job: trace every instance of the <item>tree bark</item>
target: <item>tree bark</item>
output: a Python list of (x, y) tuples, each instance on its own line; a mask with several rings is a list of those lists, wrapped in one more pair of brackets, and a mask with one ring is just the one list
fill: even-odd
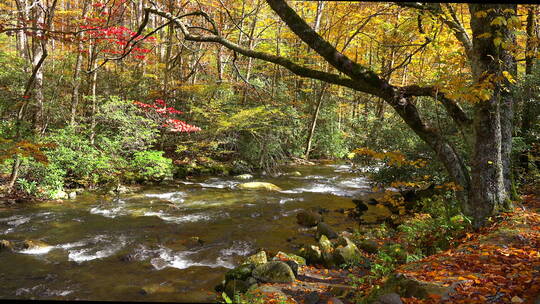
[[(502, 47), (502, 43), (494, 43), (497, 36), (505, 43), (513, 43), (515, 37), (506, 26), (492, 25), (494, 19), (500, 17), (508, 17), (516, 14), (517, 4), (501, 4), (497, 5), (483, 4), (470, 4), (469, 8), (471, 16), (471, 27), (473, 35), (472, 66), (473, 74), (477, 83), (490, 85), (493, 89), (493, 94), (488, 100), (480, 101), (475, 104), (474, 133), (475, 141), (471, 163), (471, 189), (468, 200), (465, 205), (464, 211), (473, 218), (476, 227), (482, 226), (487, 218), (502, 209), (510, 207), (510, 203), (507, 189), (510, 178), (510, 155), (512, 134), (511, 132), (513, 109), (512, 97), (509, 93), (509, 81), (503, 79), (504, 72), (509, 73), (515, 72), (515, 61), (511, 54)], [(477, 38), (482, 34), (491, 32), (491, 38)], [(514, 13), (507, 13), (508, 9)], [(484, 11), (488, 16), (483, 16)]]

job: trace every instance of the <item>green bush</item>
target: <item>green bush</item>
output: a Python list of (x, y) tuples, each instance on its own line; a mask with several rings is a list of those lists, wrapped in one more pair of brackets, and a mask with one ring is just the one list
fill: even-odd
[(130, 162), (130, 170), (135, 174), (134, 179), (138, 181), (160, 181), (173, 176), (173, 169), (172, 160), (163, 156), (163, 151), (156, 151), (150, 150), (148, 151), (144, 151), (136, 152), (133, 158)]

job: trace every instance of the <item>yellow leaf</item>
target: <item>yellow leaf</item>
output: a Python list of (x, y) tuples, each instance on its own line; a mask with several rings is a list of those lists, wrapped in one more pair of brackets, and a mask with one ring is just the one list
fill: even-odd
[(487, 12), (485, 11), (479, 11), (475, 13), (475, 16), (478, 18), (483, 18), (487, 16)]
[(521, 297), (516, 296), (512, 297), (511, 302), (514, 303), (521, 303), (525, 302), (520, 298)]
[(491, 37), (492, 35), (491, 33), (487, 32), (482, 34), (481, 34), (477, 36), (477, 38), (482, 39), (486, 39)]
[(501, 45), (502, 41), (503, 40), (499, 37), (497, 37), (493, 39), (493, 43), (496, 47), (500, 45)]
[(512, 84), (516, 82), (516, 81), (511, 74), (507, 71), (503, 71), (502, 73), (505, 78), (511, 83), (512, 83)]

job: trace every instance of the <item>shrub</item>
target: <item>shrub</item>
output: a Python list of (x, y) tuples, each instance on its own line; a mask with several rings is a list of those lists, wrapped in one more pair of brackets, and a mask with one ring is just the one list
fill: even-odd
[(135, 175), (134, 178), (138, 181), (160, 181), (173, 176), (173, 169), (172, 160), (163, 156), (163, 151), (156, 151), (150, 150), (148, 151), (144, 151), (136, 152), (130, 163), (130, 168)]

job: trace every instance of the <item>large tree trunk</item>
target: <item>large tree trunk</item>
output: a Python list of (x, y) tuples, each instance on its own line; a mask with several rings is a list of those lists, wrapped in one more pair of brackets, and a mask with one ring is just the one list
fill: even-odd
[[(476, 226), (481, 226), (487, 218), (502, 209), (510, 207), (507, 188), (510, 183), (510, 154), (512, 135), (513, 102), (509, 92), (509, 81), (504, 78), (505, 73), (515, 73), (515, 61), (511, 54), (502, 47), (506, 43), (510, 44), (514, 42), (514, 36), (506, 25), (493, 25), (495, 18), (500, 17), (507, 18), (516, 14), (517, 5), (513, 4), (502, 5), (476, 4), (469, 4), (471, 16), (471, 27), (473, 35), (473, 46), (471, 61), (474, 76), (477, 83), (491, 86), (494, 90), (489, 99), (477, 102), (474, 107), (475, 112), (474, 127), (475, 144), (471, 162), (471, 189), (464, 209), (465, 213), (472, 217)], [(491, 37), (487, 38), (477, 37), (485, 33), (491, 33)], [(503, 40), (496, 42), (497, 37)], [(514, 13), (508, 13), (509, 9)]]

